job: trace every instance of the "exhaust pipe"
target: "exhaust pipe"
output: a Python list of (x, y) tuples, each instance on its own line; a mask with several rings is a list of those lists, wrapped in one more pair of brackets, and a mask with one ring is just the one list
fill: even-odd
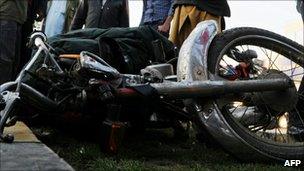
[(285, 90), (294, 86), (293, 82), (289, 79), (285, 78), (277, 78), (273, 79), (265, 79), (251, 80), (229, 81), (205, 81), (183, 82), (173, 82), (159, 83), (151, 84), (152, 87), (157, 91), (159, 96), (162, 96), (166, 98), (188, 98), (205, 97), (209, 97), (233, 93), (255, 92), (268, 91), (276, 91)]

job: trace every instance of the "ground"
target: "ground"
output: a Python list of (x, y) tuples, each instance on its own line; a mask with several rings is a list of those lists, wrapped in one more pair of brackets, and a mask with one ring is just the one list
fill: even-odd
[(161, 130), (151, 129), (140, 135), (134, 135), (126, 137), (123, 142), (118, 154), (114, 155), (109, 155), (101, 152), (97, 142), (81, 136), (70, 136), (69, 133), (58, 130), (43, 128), (43, 132), (39, 127), (39, 131), (35, 131), (40, 139), (56, 152), (59, 156), (63, 158), (77, 170), (249, 170), (274, 170), (272, 171), (287, 170), (291, 168), (283, 167), (283, 163), (274, 165), (270, 164), (243, 163), (236, 160), (228, 154), (218, 147), (214, 147), (210, 148), (209, 145), (198, 143), (193, 135), (187, 140), (177, 139), (173, 137), (173, 132), (171, 129)]

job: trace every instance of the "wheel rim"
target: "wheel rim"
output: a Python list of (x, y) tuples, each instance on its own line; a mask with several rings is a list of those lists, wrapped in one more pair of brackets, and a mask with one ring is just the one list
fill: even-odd
[[(288, 103), (288, 101), (292, 100), (301, 102), (304, 98), (303, 94), (304, 90), (300, 89), (301, 84), (304, 84), (302, 80), (304, 74), (303, 63), (300, 58), (303, 54), (298, 50), (277, 40), (262, 36), (253, 35), (238, 38), (228, 44), (222, 51), (217, 61), (214, 74), (212, 78), (217, 79), (233, 80), (242, 79), (256, 79), (260, 76), (268, 72), (272, 76), (279, 73), (290, 78), (294, 83), (294, 93), (291, 91), (284, 96), (289, 100), (285, 100), (280, 101), (283, 105)], [(227, 96), (216, 101), (218, 107), (221, 111), (226, 119), (235, 123), (235, 125), (243, 130), (247, 135), (265, 143), (279, 146), (294, 147), (298, 147), (303, 148), (304, 144), (304, 137), (293, 135), (290, 131), (295, 124), (294, 120), (298, 121), (295, 126), (304, 128), (303, 116), (298, 106), (289, 104), (287, 106), (280, 109), (274, 105), (271, 106), (276, 99), (268, 95), (263, 98), (255, 98), (262, 95), (258, 93), (251, 93), (253, 94), (239, 95), (228, 97)], [(235, 59), (235, 56), (231, 55), (231, 49), (241, 52), (245, 52), (247, 50), (255, 50), (257, 57), (254, 64), (257, 69), (255, 72), (248, 71), (246, 78), (241, 74), (244, 68), (236, 69), (240, 65), (240, 61)], [(268, 97), (268, 101), (266, 102), (265, 97)]]

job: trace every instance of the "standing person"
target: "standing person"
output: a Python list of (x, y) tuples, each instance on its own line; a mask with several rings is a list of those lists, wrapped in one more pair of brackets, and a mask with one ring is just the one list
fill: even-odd
[(27, 6), (28, 0), (0, 0), (0, 84), (2, 84), (13, 79), (16, 74), (16, 66), (18, 65), (20, 58), (20, 54), (21, 32), (21, 25), (26, 21), (27, 13)]
[(31, 49), (27, 47), (27, 43), (30, 36), (30, 35), (33, 31), (34, 22), (37, 21), (42, 21), (45, 17), (46, 16), (47, 0), (26, 0), (28, 1), (27, 18), (24, 24), (22, 25), (21, 51), (22, 56), (20, 58), (20, 63), (17, 70), (20, 71), (23, 67), (29, 60), (31, 56)]
[[(298, 139), (303, 140), (304, 138), (304, 105), (303, 107), (304, 102), (303, 98), (300, 98), (299, 96), (298, 101), (296, 107), (297, 110), (294, 111), (290, 113), (289, 118), (289, 125), (288, 133)], [(297, 0), (297, 11), (301, 14), (303, 22), (304, 25), (304, 0)], [(299, 88), (298, 90), (298, 94), (303, 95), (304, 93), (304, 77), (303, 77)]]
[(144, 0), (143, 12), (142, 17), (141, 24), (139, 25), (148, 25), (162, 33), (163, 35), (167, 37), (169, 36), (170, 24), (172, 20), (173, 16), (173, 1), (175, 0)]
[(45, 34), (49, 37), (64, 33), (65, 33), (70, 30), (69, 29), (71, 23), (74, 17), (77, 8), (79, 3), (79, 0), (51, 0), (49, 5), (49, 9), (47, 15), (47, 17), (45, 23)]
[(84, 24), (86, 28), (104, 28), (102, 29), (113, 27), (129, 27), (129, 22), (128, 1), (126, 0), (81, 0), (80, 4), (77, 10), (74, 18), (71, 25), (71, 30), (82, 29)]
[(174, 0), (174, 14), (172, 23), (172, 27), (170, 31), (170, 35), (169, 39), (178, 47), (182, 47), (181, 46), (184, 41), (199, 22), (206, 20), (215, 20), (218, 24), (219, 28), (222, 28), (222, 16), (230, 16), (230, 9), (227, 0)]

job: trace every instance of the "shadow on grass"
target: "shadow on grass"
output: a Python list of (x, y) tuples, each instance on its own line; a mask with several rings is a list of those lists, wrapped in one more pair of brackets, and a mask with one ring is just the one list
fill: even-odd
[(171, 129), (159, 130), (155, 129), (147, 130), (144, 134), (138, 135), (126, 136), (117, 155), (108, 155), (101, 152), (99, 147), (95, 140), (88, 141), (88, 138), (84, 138), (83, 136), (70, 136), (59, 131), (48, 129), (49, 135), (44, 135), (38, 134), (41, 140), (69, 163), (77, 170), (249, 170), (271, 170), (275, 171), (288, 169), (283, 167), (283, 165), (271, 165), (248, 163), (240, 163), (219, 148), (209, 148), (204, 144), (198, 143), (193, 136), (187, 140), (175, 139), (173, 136), (173, 132)]

